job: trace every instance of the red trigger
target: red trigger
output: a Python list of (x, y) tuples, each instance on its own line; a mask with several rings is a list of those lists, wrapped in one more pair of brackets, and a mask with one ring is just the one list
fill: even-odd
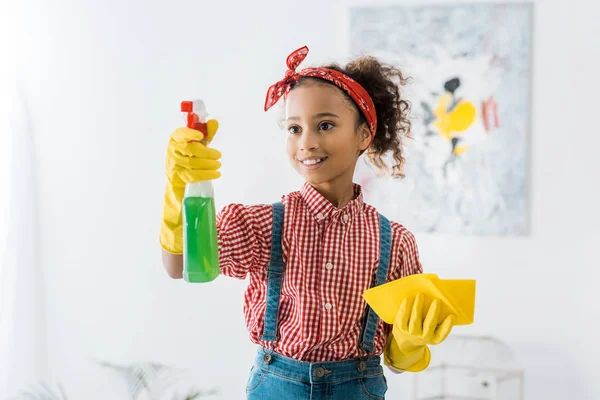
[(182, 101), (181, 104), (181, 111), (187, 113), (187, 127), (198, 131), (202, 132), (204, 136), (204, 139), (207, 139), (208, 134), (207, 127), (207, 123), (201, 123), (198, 115), (193, 112), (193, 101)]
[(198, 122), (193, 125), (195, 125), (193, 129), (199, 130), (201, 132), (205, 135), (205, 138), (208, 134), (207, 129), (207, 123), (204, 123)]

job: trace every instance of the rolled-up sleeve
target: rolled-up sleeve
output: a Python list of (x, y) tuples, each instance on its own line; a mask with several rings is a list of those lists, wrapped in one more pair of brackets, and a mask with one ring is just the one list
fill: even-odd
[(415, 274), (419, 274), (423, 272), (422, 266), (419, 257), (419, 252), (415, 237), (410, 231), (405, 231), (402, 238), (400, 253), (400, 265), (401, 273), (400, 277), (404, 277)]
[(416, 240), (414, 234), (401, 225), (394, 222), (392, 223), (394, 239), (393, 240), (392, 251), (393, 263), (388, 277), (388, 281), (392, 281), (398, 279), (415, 274), (419, 274), (423, 272), (422, 265), (419, 258), (419, 252)]
[(271, 245), (272, 217), (272, 209), (270, 205), (247, 206), (239, 204), (232, 204), (223, 208), (217, 215), (217, 228), (219, 252), (219, 261), (221, 272), (224, 275), (240, 279), (244, 279), (250, 270), (258, 268), (264, 268), (269, 261)]

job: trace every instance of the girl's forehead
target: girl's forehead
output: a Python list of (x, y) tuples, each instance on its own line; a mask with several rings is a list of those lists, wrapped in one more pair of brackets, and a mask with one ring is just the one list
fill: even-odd
[(316, 114), (325, 110), (332, 112), (336, 111), (341, 112), (347, 112), (352, 111), (343, 93), (337, 88), (331, 85), (310, 83), (311, 84), (304, 84), (291, 90), (286, 98), (285, 105), (285, 111), (287, 115), (306, 114), (312, 113)]

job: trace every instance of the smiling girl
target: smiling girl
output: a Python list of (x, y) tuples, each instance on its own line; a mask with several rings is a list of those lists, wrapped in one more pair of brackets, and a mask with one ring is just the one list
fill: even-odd
[[(363, 154), (380, 170), (402, 178), (404, 138), (410, 134), (409, 105), (400, 95), (405, 79), (400, 70), (370, 57), (359, 58), (342, 67), (336, 64), (317, 68), (296, 69), (309, 52), (304, 46), (289, 55), (286, 76), (268, 89), (265, 105), (265, 112), (281, 99), (285, 102), (285, 122), (287, 130), (287, 153), (292, 166), (306, 180), (300, 190), (284, 195), (279, 203), (264, 205), (231, 204), (221, 211), (217, 219), (220, 269), (224, 275), (242, 279), (249, 277), (244, 306), (246, 323), (252, 342), (258, 345), (257, 356), (248, 381), (247, 392), (248, 399), (383, 399), (387, 388), (380, 357), (385, 353), (385, 363), (398, 369), (426, 368), (428, 353), (420, 348), (408, 355), (395, 351), (390, 326), (379, 319), (362, 298), (363, 292), (373, 286), (422, 272), (415, 236), (400, 224), (389, 221), (364, 201), (360, 186), (352, 182), (357, 161)], [(189, 141), (202, 139), (202, 133), (183, 128), (172, 134), (167, 161), (168, 182), (161, 234), (164, 266), (172, 278), (182, 278), (181, 203), (185, 182), (219, 178), (220, 152)], [(209, 141), (216, 132), (217, 125), (214, 121), (209, 124)], [(393, 161), (389, 166), (382, 158), (389, 152)]]

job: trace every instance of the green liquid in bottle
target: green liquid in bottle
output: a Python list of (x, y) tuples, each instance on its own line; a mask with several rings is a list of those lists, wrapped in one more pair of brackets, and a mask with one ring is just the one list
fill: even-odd
[(216, 216), (214, 202), (213, 198), (207, 197), (186, 197), (183, 201), (184, 250), (184, 266), (183, 276), (186, 281), (191, 282), (208, 282), (213, 280), (219, 275), (218, 250), (218, 246), (216, 226)]

